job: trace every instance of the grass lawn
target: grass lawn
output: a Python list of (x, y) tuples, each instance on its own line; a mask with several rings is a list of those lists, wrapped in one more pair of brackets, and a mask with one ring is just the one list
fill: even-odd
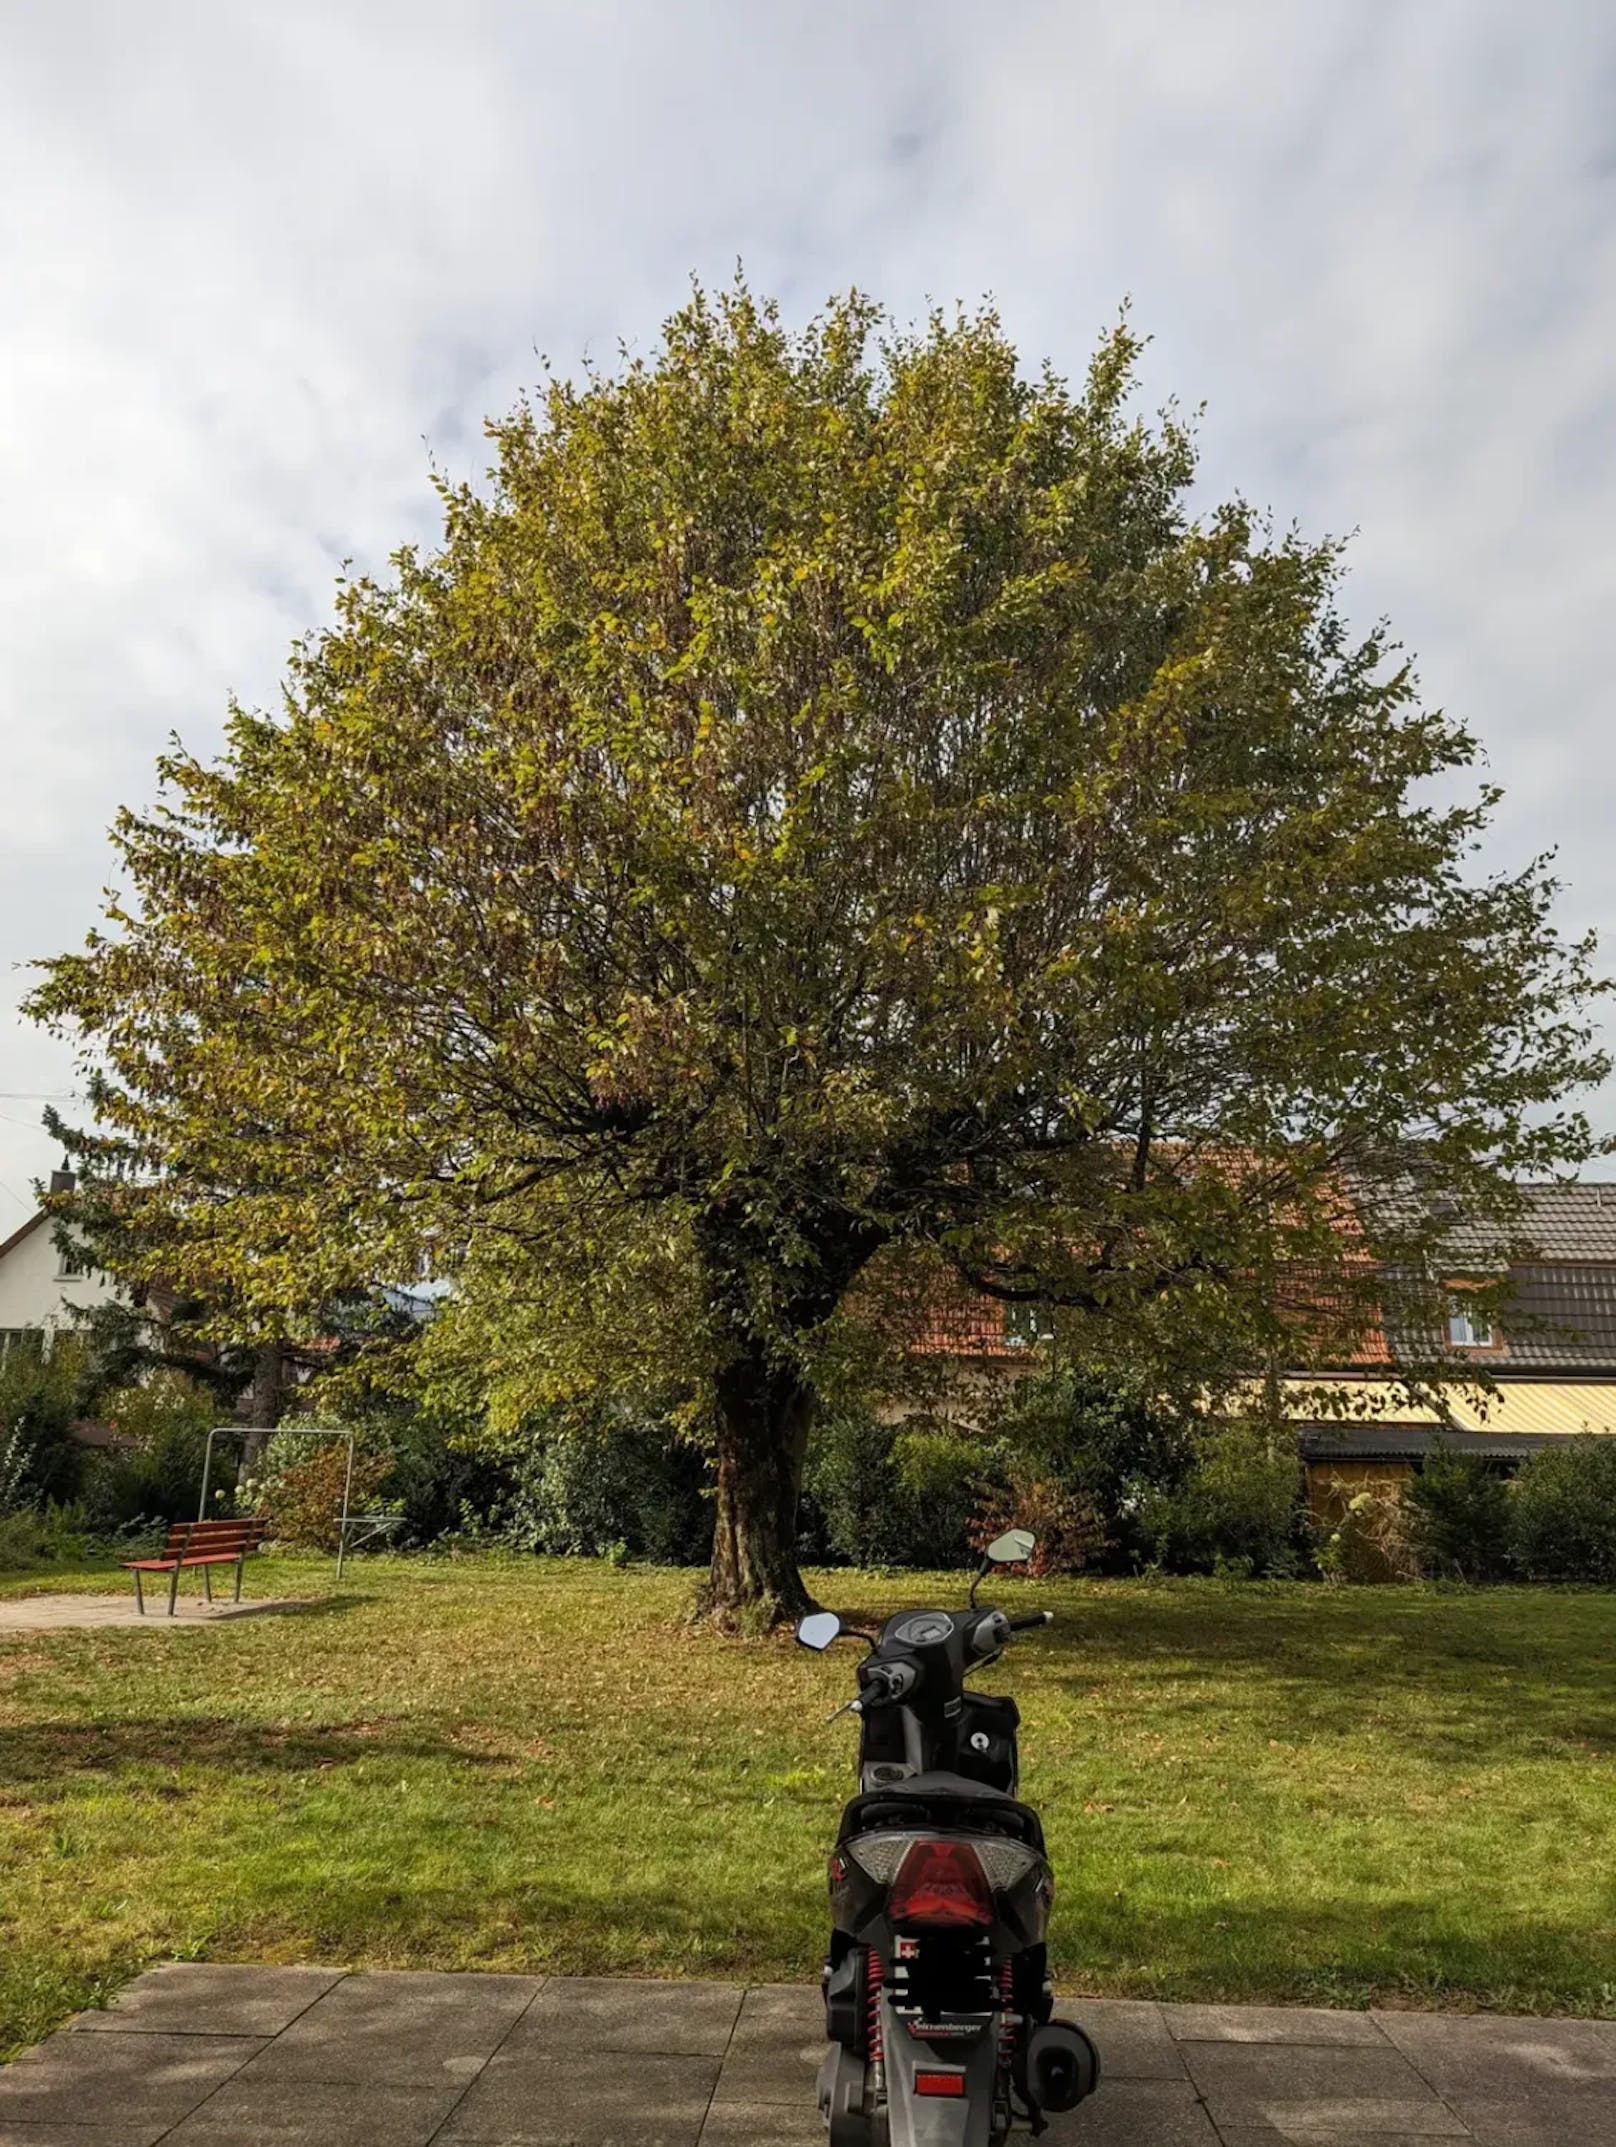
[[(311, 1613), (190, 1629), (0, 1637), (0, 2051), (28, 2043), (156, 1957), (808, 1978), (824, 1940), (822, 1857), (850, 1783), (853, 1725), (822, 1719), (848, 1693), (855, 1654), (725, 1639), (680, 1625), (691, 1576), (585, 1562), (359, 1560), (342, 1594)], [(999, 1600), (1059, 1616), (987, 1681), (1021, 1700), (1025, 1794), (1043, 1810), (1059, 1880), (1052, 1940), (1060, 1977), (1079, 1991), (1210, 1999), (1477, 2005), (1517, 2010), (1616, 2011), (1616, 1594), (1177, 1583), (1011, 1582)], [(820, 1576), (823, 1600), (868, 1614), (923, 1600), (959, 1601), (959, 1581)], [(248, 1593), (329, 1592), (330, 1565), (270, 1559), (254, 1568)], [(0, 1593), (64, 1585), (39, 1574), (0, 1582)]]

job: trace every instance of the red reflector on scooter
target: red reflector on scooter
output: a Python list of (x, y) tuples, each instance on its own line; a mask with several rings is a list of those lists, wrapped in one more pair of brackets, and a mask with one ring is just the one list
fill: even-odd
[(977, 1853), (967, 1841), (918, 1840), (907, 1851), (891, 1889), (887, 1914), (895, 1927), (907, 1924), (990, 1927), (994, 1918), (993, 1893)]
[(914, 2090), (917, 2096), (929, 2096), (963, 2098), (966, 2091), (965, 2073), (956, 2071), (925, 2071), (914, 2075)]

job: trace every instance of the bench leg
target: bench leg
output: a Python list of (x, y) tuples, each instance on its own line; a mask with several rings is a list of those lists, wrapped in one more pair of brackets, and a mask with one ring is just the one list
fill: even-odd
[(240, 1603), (245, 1552), (244, 1551), (237, 1558), (235, 1579), (234, 1598), (235, 1602)]
[(137, 1611), (139, 1615), (144, 1616), (144, 1605), (141, 1574), (137, 1568), (133, 1575), (137, 1598)]
[(211, 1568), (205, 1565), (202, 1567), (204, 1591), (205, 1597), (210, 1605), (212, 1601), (211, 1586)]
[(177, 1562), (172, 1571), (169, 1595), (168, 1614), (174, 1616), (180, 1567)]

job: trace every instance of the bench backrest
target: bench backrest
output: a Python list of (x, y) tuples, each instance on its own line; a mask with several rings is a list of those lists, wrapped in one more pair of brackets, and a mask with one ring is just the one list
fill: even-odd
[(265, 1517), (250, 1517), (244, 1519), (178, 1523), (171, 1527), (162, 1555), (171, 1558), (210, 1553), (222, 1555), (257, 1549), (267, 1533), (269, 1524)]

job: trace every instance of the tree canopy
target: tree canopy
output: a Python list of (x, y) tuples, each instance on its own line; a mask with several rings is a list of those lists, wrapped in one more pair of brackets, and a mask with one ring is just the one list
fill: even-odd
[(1080, 386), (1024, 370), (992, 311), (937, 316), (905, 331), (853, 294), (795, 333), (743, 286), (684, 306), (651, 356), (546, 387), (496, 424), (486, 485), (441, 484), (443, 538), (339, 585), (335, 623), (294, 651), (279, 711), (234, 710), (222, 758), (166, 755), (160, 806), (116, 823), (127, 888), (86, 950), (50, 962), (35, 1012), (82, 1033), (118, 1201), (141, 1217), (150, 1263), (281, 1324), (345, 1291), (431, 1269), (455, 1286), (429, 1348), (473, 1367), (505, 1409), (629, 1381), (679, 1384), (719, 1459), (715, 1600), (798, 1606), (793, 1513), (814, 1399), (901, 1345), (903, 1294), (937, 1275), (1119, 1334), (1155, 1317), (1236, 1319), (1250, 1347), (1296, 1345), (1274, 1279), (1303, 1265), (1344, 1303), (1376, 1259), (1428, 1265), (1431, 1205), (1363, 1200), (1367, 1242), (1342, 1232), (1343, 1184), (1370, 1188), (1412, 1143), (1426, 1184), (1508, 1224), (1513, 1177), (1575, 1162), (1591, 1145), (1572, 1092), (1604, 1069), (1586, 1023), (1590, 951), (1555, 934), (1546, 865), (1489, 877), (1473, 855), (1495, 802), (1463, 725), (1427, 707), (1384, 628), (1354, 636), (1341, 612), (1341, 547), (1274, 530), (1240, 500), (1193, 515), (1194, 441), (1178, 415), (1134, 412), (1139, 342), (1125, 322), (1103, 339)]

